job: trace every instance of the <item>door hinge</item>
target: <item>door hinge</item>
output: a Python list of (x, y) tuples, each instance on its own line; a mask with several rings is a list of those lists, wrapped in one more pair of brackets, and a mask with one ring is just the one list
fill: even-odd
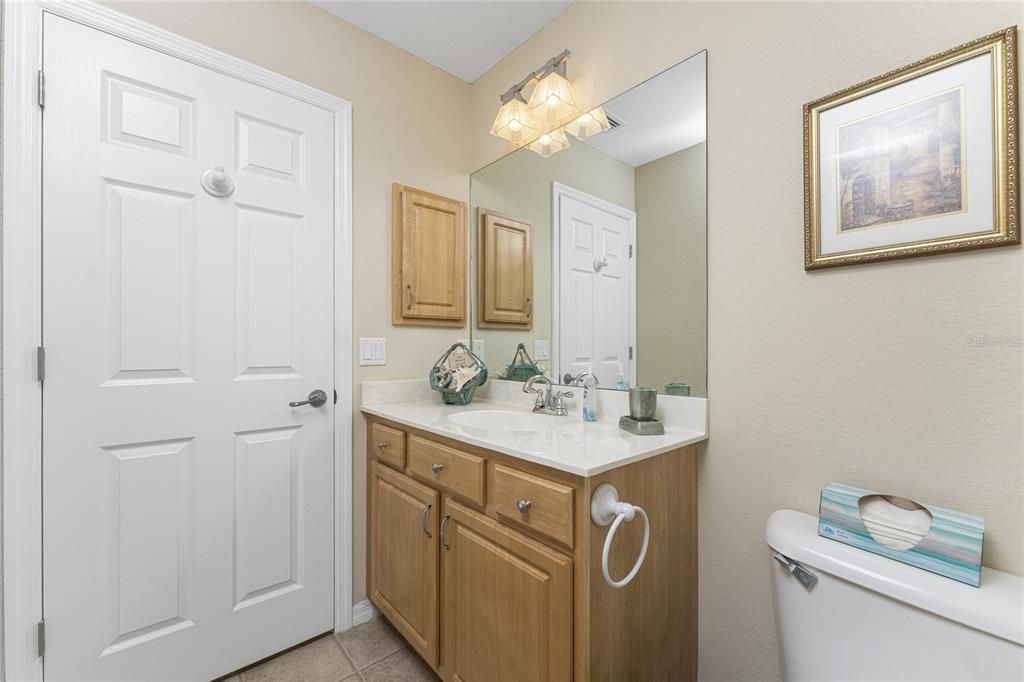
[(632, 346), (629, 346), (628, 353), (628, 359), (632, 361), (633, 357), (634, 351)]
[(628, 256), (629, 258), (633, 258), (633, 246), (631, 243), (628, 248)]
[(38, 97), (38, 105), (41, 109), (45, 109), (45, 75), (44, 71), (40, 70), (37, 73)]
[(45, 347), (39, 346), (37, 349), (36, 367), (37, 373), (37, 380), (42, 383), (45, 379), (45, 370), (46, 354)]
[(37, 649), (38, 657), (41, 658), (45, 656), (45, 647), (46, 643), (45, 636), (45, 619), (38, 621), (36, 628), (37, 634)]

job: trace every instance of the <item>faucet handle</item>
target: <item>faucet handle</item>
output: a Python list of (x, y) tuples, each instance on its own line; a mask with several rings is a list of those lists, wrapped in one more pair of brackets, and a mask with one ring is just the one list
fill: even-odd
[(553, 403), (553, 408), (561, 415), (568, 414), (564, 404), (564, 399), (574, 397), (574, 393), (571, 391), (559, 391), (554, 393), (552, 401)]

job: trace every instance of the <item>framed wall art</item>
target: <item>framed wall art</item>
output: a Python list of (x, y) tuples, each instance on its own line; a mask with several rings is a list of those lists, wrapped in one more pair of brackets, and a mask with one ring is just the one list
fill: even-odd
[(1016, 27), (1009, 28), (804, 105), (805, 270), (1020, 243), (1017, 131)]

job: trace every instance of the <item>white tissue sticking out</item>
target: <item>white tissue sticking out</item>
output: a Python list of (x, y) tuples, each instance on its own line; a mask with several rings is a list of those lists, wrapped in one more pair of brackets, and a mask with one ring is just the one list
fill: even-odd
[(913, 548), (927, 535), (932, 523), (932, 515), (927, 509), (909, 499), (888, 495), (868, 495), (859, 499), (858, 504), (861, 519), (873, 539), (883, 546), (898, 550), (905, 550)]

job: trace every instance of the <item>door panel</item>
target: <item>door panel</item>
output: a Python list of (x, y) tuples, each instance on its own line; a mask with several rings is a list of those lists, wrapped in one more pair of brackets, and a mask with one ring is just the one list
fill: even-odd
[(439, 648), (438, 575), (438, 515), (440, 496), (437, 492), (389, 469), (374, 460), (371, 465), (370, 516), (371, 520), (370, 553), (372, 560), (369, 589), (371, 599), (429, 664), (436, 666)]
[(635, 322), (635, 286), (631, 252), (635, 228), (635, 213), (579, 193), (579, 197), (561, 193), (556, 189), (560, 238), (558, 348), (558, 375), (591, 371), (596, 375), (601, 386), (613, 387), (620, 370), (628, 382), (634, 372), (635, 360), (629, 356)]
[(572, 560), (478, 513), (446, 499), (444, 512), (451, 516), (446, 528), (446, 540), (450, 548), (443, 552), (443, 589), (445, 628), (442, 666), (453, 680), (464, 682), (566, 682), (572, 679), (573, 649), (572, 613), (573, 609)]
[[(333, 389), (333, 114), (47, 13), (44, 18), (47, 105), (44, 115), (43, 334), (49, 356), (43, 395), (45, 616), (48, 626), (46, 673), (50, 679), (212, 679), (331, 629), (333, 622), (333, 410), (287, 406), (316, 388)], [(237, 184), (233, 196), (215, 198), (201, 188), (200, 175), (221, 165)]]

